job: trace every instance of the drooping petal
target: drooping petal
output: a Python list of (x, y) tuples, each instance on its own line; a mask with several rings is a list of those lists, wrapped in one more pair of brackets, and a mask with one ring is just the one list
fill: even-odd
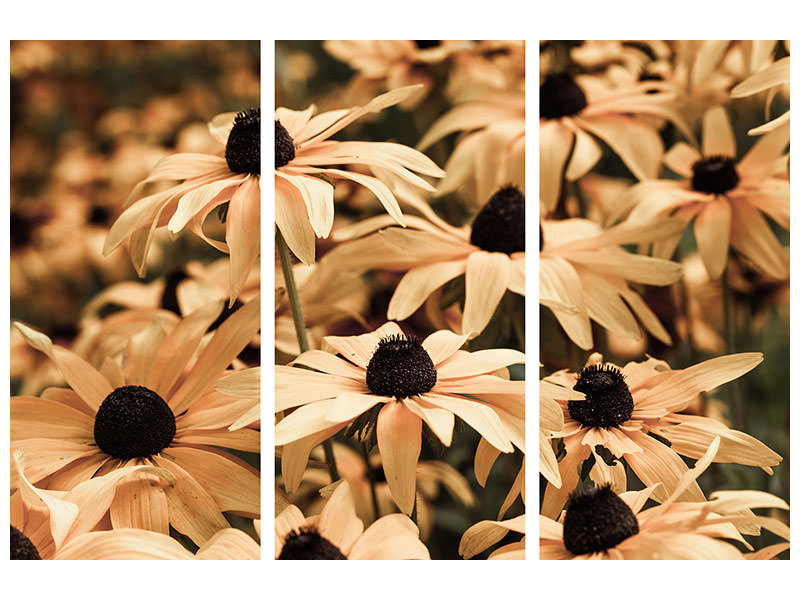
[(468, 257), (466, 265), (465, 300), (462, 329), (471, 338), (477, 336), (488, 324), (507, 288), (510, 277), (510, 260), (504, 253), (478, 251), (473, 253)]
[(416, 493), (416, 467), (421, 448), (422, 420), (399, 402), (390, 402), (385, 404), (378, 415), (377, 430), (377, 441), (388, 486), (397, 505), (405, 514), (410, 515), (414, 508)]
[(731, 207), (728, 200), (725, 196), (719, 196), (705, 205), (695, 220), (694, 229), (698, 250), (710, 277), (715, 280), (721, 277), (727, 263), (729, 243), (731, 230)]

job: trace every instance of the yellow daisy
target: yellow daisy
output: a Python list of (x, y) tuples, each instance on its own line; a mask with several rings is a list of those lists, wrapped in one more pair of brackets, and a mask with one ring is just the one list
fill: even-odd
[(140, 463), (164, 468), (176, 478), (175, 485), (165, 489), (151, 485), (146, 477), (137, 477), (120, 486), (111, 505), (112, 523), (117, 527), (137, 527), (167, 533), (170, 526), (202, 545), (217, 531), (229, 526), (222, 513), (228, 511), (253, 517), (260, 514), (260, 485), (258, 472), (236, 456), (217, 447), (258, 453), (260, 446), (260, 431), (247, 427), (231, 432), (228, 427), (252, 405), (250, 398), (236, 401), (212, 389), (230, 364), (259, 328), (259, 296), (228, 317), (198, 354), (198, 343), (223, 306), (218, 301), (187, 316), (169, 333), (165, 333), (158, 322), (129, 340), (122, 366), (109, 357), (98, 370), (71, 351), (53, 344), (49, 338), (23, 325), (16, 324), (30, 345), (46, 354), (61, 371), (70, 389), (50, 388), (39, 397), (21, 396), (11, 398), (11, 449), (25, 450), (29, 480), (46, 488), (69, 490), (92, 477)]
[[(465, 275), (465, 299), (461, 331), (471, 338), (477, 336), (487, 325), (507, 290), (525, 296), (524, 262), (525, 258), (525, 196), (519, 189), (512, 185), (496, 190), (475, 217), (471, 226), (456, 228), (437, 217), (429, 208), (426, 212), (426, 219), (407, 215), (408, 228), (389, 227), (358, 240), (340, 244), (326, 258), (340, 269), (383, 269), (406, 272), (395, 289), (387, 310), (387, 318), (400, 321), (409, 318), (432, 293), (449, 281), (461, 275)], [(338, 232), (339, 239), (358, 233), (362, 235), (390, 224), (385, 217), (376, 217), (357, 224), (347, 231)]]
[(767, 559), (788, 548), (788, 544), (777, 544), (763, 549), (756, 553), (744, 553), (726, 539), (737, 540), (752, 550), (736, 527), (755, 526), (753, 533), (760, 533), (761, 526), (789, 540), (789, 528), (777, 518), (753, 515), (752, 508), (790, 509), (784, 501), (768, 493), (756, 491), (721, 491), (711, 494), (711, 501), (677, 502), (678, 498), (689, 488), (712, 461), (720, 445), (720, 438), (716, 437), (694, 467), (683, 474), (671, 495), (660, 505), (644, 510), (644, 505), (660, 484), (655, 484), (640, 491), (624, 492), (618, 495), (609, 486), (591, 487), (572, 493), (564, 517), (556, 521), (544, 515), (540, 516), (540, 559), (625, 559)]
[[(665, 362), (651, 358), (641, 363), (631, 362), (622, 367), (603, 362), (601, 354), (593, 354), (581, 373), (557, 372), (543, 379), (566, 389), (564, 398), (555, 397), (563, 411), (564, 425), (561, 431), (553, 433), (552, 438), (562, 438), (566, 454), (558, 465), (562, 487), (548, 484), (543, 501), (542, 514), (552, 517), (558, 515), (568, 495), (578, 485), (580, 466), (588, 459), (593, 460), (590, 478), (597, 483), (611, 482), (616, 490), (626, 490), (627, 483), (624, 461), (645, 485), (663, 484), (651, 494), (657, 501), (664, 501), (677, 487), (687, 467), (680, 455), (698, 460), (716, 436), (721, 438), (720, 451), (715, 457), (717, 462), (727, 462), (760, 467), (770, 474), (782, 458), (758, 440), (740, 431), (732, 430), (716, 420), (682, 412), (698, 393), (709, 391), (750, 371), (764, 359), (761, 353), (740, 353), (711, 359), (681, 370), (671, 370)], [(697, 483), (687, 486), (681, 500), (701, 502), (705, 499)], [(587, 398), (578, 402), (565, 397), (573, 390), (583, 392)], [(601, 445), (615, 457), (610, 465), (598, 451)]]
[[(301, 112), (278, 106), (275, 111), (275, 185), (276, 201), (275, 218), (277, 226), (295, 256), (308, 265), (313, 263), (315, 256), (314, 237), (324, 238), (329, 235), (334, 219), (334, 187), (329, 180), (344, 179), (351, 180), (372, 192), (398, 224), (405, 225), (398, 202), (390, 188), (384, 181), (395, 177), (415, 187), (433, 192), (434, 188), (414, 172), (433, 177), (444, 177), (444, 172), (422, 153), (400, 144), (385, 142), (336, 141), (328, 139), (359, 118), (397, 104), (418, 91), (421, 86), (415, 85), (401, 88), (379, 95), (363, 106), (326, 112), (315, 115), (316, 108), (313, 104)], [(368, 167), (374, 176), (329, 167), (329, 165), (360, 165)]]
[[(784, 229), (789, 230), (789, 183), (787, 176), (788, 155), (783, 152), (789, 142), (789, 128), (778, 128), (759, 139), (740, 161), (736, 161), (737, 152), (734, 135), (726, 111), (721, 106), (707, 109), (703, 117), (702, 150), (698, 150), (682, 142), (676, 143), (664, 157), (665, 166), (682, 176), (680, 180), (655, 180), (638, 183), (628, 191), (620, 204), (634, 206), (626, 221), (633, 223), (646, 223), (658, 216), (670, 214), (687, 224), (693, 221), (698, 250), (711, 277), (717, 280), (725, 270), (731, 246), (759, 270), (774, 278), (785, 279), (789, 275), (788, 257), (762, 213), (768, 216)], [(653, 245), (654, 254), (663, 258), (670, 258), (681, 238), (682, 229)]]
[(454, 419), (457, 415), (482, 435), (493, 447), (502, 452), (512, 452), (515, 445), (524, 451), (524, 382), (507, 380), (490, 374), (508, 365), (524, 362), (524, 354), (511, 349), (491, 349), (470, 353), (459, 350), (467, 338), (445, 330), (435, 332), (422, 341), (407, 338), (396, 323), (388, 322), (373, 332), (351, 337), (327, 336), (323, 341), (340, 354), (341, 358), (327, 352), (312, 350), (301, 354), (292, 364), (309, 367), (320, 372), (286, 366), (276, 366), (276, 411), (295, 409), (276, 425), (275, 444), (283, 447), (284, 480), (299, 482), (311, 449), (360, 417), (368, 431), (375, 433), (388, 486), (396, 503), (404, 513), (411, 514), (415, 503), (416, 469), (421, 447), (423, 422), (446, 447), (452, 443)]
[[(229, 282), (231, 305), (240, 292), (260, 251), (260, 107), (237, 113), (222, 113), (209, 122), (210, 133), (225, 147), (219, 154), (181, 153), (169, 156), (158, 162), (148, 177), (135, 187), (126, 203), (127, 207), (112, 226), (106, 238), (102, 254), (107, 255), (125, 242), (139, 276), (144, 276), (146, 257), (157, 228), (167, 227), (173, 235), (187, 228), (211, 245), (231, 257)], [(225, 215), (225, 242), (210, 238), (203, 232), (203, 223), (210, 212), (227, 203)], [(183, 181), (174, 187), (137, 199), (147, 184), (166, 181)]]

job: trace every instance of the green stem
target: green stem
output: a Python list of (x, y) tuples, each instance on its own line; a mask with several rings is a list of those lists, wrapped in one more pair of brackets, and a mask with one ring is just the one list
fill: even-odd
[(376, 520), (380, 517), (380, 513), (377, 498), (375, 476), (372, 470), (369, 459), (369, 453), (366, 444), (362, 443), (363, 456), (365, 461), (368, 479), (370, 486), (372, 503), (374, 514), (374, 520)]
[[(299, 296), (293, 273), (289, 249), (287, 244), (280, 231), (276, 229), (276, 245), (286, 290), (301, 354), (309, 350), (310, 348)], [(323, 448), (330, 475), (332, 482), (338, 481), (339, 476), (333, 451), (332, 441), (328, 438), (323, 443)]]

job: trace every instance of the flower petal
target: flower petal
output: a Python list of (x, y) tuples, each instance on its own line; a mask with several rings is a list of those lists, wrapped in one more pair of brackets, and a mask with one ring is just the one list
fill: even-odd
[(507, 289), (510, 278), (510, 258), (503, 253), (478, 251), (473, 253), (468, 257), (466, 267), (465, 300), (462, 329), (466, 333), (472, 338), (476, 336), (486, 327)]
[(399, 402), (390, 402), (385, 404), (378, 415), (377, 430), (377, 441), (388, 486), (394, 500), (404, 514), (411, 514), (415, 505), (416, 491), (416, 467), (421, 449), (422, 420)]

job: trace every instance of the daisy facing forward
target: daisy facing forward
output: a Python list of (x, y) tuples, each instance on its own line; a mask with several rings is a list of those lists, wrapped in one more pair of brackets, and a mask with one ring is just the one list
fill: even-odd
[(789, 548), (789, 543), (781, 543), (766, 547), (755, 553), (744, 553), (727, 540), (736, 540), (752, 550), (736, 527), (755, 526), (754, 533), (764, 527), (789, 541), (789, 529), (780, 519), (754, 515), (750, 509), (765, 508), (789, 510), (789, 506), (778, 497), (759, 491), (722, 491), (711, 494), (711, 500), (700, 502), (677, 502), (678, 498), (711, 463), (721, 443), (718, 436), (694, 467), (683, 474), (676, 488), (663, 504), (642, 511), (645, 504), (659, 484), (655, 484), (643, 490), (625, 492), (618, 495), (608, 486), (590, 487), (572, 493), (565, 514), (558, 522), (540, 515), (540, 559), (618, 559), (768, 559)]
[[(336, 141), (328, 139), (359, 118), (397, 104), (413, 95), (422, 86), (414, 85), (396, 89), (378, 96), (362, 107), (329, 111), (315, 115), (316, 108), (313, 104), (301, 112), (278, 106), (275, 111), (275, 189), (276, 197), (275, 218), (277, 227), (289, 248), (303, 263), (312, 264), (315, 257), (314, 237), (326, 238), (330, 233), (334, 216), (334, 187), (329, 180), (348, 179), (370, 190), (398, 224), (405, 225), (397, 200), (384, 180), (394, 177), (417, 188), (433, 192), (434, 188), (414, 172), (433, 177), (443, 177), (445, 173), (421, 152), (397, 143), (382, 142)], [(331, 165), (359, 165), (367, 167), (375, 176), (329, 167)]]
[[(595, 352), (580, 373), (558, 372), (543, 379), (547, 382), (584, 393), (585, 400), (556, 399), (564, 413), (564, 425), (560, 432), (553, 432), (552, 438), (562, 438), (566, 454), (558, 465), (561, 481), (560, 489), (549, 483), (543, 499), (542, 514), (551, 517), (558, 515), (568, 495), (577, 485), (582, 462), (591, 457), (595, 460), (589, 476), (598, 484), (610, 482), (615, 490), (627, 490), (625, 467), (619, 459), (623, 460), (646, 486), (663, 485), (652, 492), (655, 501), (663, 501), (674, 492), (687, 468), (680, 455), (698, 460), (716, 436), (721, 438), (720, 449), (715, 458), (716, 462), (727, 462), (760, 467), (771, 474), (771, 468), (783, 459), (758, 440), (740, 431), (732, 430), (714, 419), (682, 412), (698, 393), (709, 391), (754, 369), (764, 359), (761, 353), (742, 353), (714, 358), (681, 370), (671, 371), (665, 362), (650, 358), (642, 363), (631, 362), (621, 368), (602, 361), (602, 356)], [(704, 497), (697, 483), (691, 483), (679, 499), (687, 501), (704, 501)], [(615, 457), (611, 465), (597, 452), (601, 445)]]
[[(126, 242), (134, 266), (140, 277), (144, 276), (146, 257), (156, 229), (166, 226), (171, 234), (177, 234), (186, 227), (218, 250), (230, 254), (230, 291), (231, 305), (241, 290), (260, 251), (260, 108), (254, 108), (243, 112), (219, 114), (208, 125), (213, 137), (226, 147), (219, 155), (181, 153), (166, 157), (157, 163), (149, 176), (135, 187), (126, 203), (127, 207), (109, 230), (103, 250), (103, 255), (108, 255), (120, 245)], [(227, 203), (225, 217), (225, 242), (210, 238), (203, 232), (203, 223), (212, 210)], [(182, 180), (178, 185), (142, 198), (135, 199), (149, 183)]]
[[(686, 223), (694, 221), (694, 233), (699, 253), (711, 277), (717, 280), (725, 270), (731, 246), (759, 270), (774, 278), (785, 279), (789, 276), (788, 254), (779, 242), (762, 212), (784, 229), (789, 230), (789, 182), (786, 178), (788, 158), (784, 151), (789, 141), (789, 128), (775, 129), (758, 140), (740, 161), (736, 161), (737, 152), (734, 135), (726, 111), (721, 107), (713, 107), (703, 115), (702, 152), (680, 141), (664, 157), (665, 165), (684, 178), (680, 180), (654, 180), (637, 184), (619, 201), (621, 205), (635, 204), (627, 220), (633, 223), (648, 222), (658, 216), (670, 214)], [(669, 259), (680, 240), (682, 230), (653, 246), (654, 255)]]
[[(355, 270), (380, 268), (396, 271), (406, 271), (395, 290), (388, 307), (387, 318), (402, 321), (412, 315), (432, 293), (449, 281), (465, 274), (465, 299), (461, 331), (473, 339), (486, 327), (507, 290), (525, 296), (524, 264), (525, 258), (525, 196), (519, 189), (513, 186), (505, 186), (495, 192), (475, 217), (471, 226), (455, 228), (426, 210), (429, 220), (408, 216), (408, 229), (389, 227), (358, 240), (343, 243), (329, 253), (328, 260), (338, 268)], [(354, 225), (351, 230), (363, 234), (390, 224), (385, 217), (377, 217)]]
[(419, 530), (406, 515), (394, 514), (383, 516), (365, 530), (362, 521), (357, 517), (349, 486), (346, 481), (342, 481), (336, 487), (319, 516), (304, 517), (298, 506), (289, 505), (275, 519), (275, 558), (279, 560), (371, 560), (394, 559), (411, 560), (415, 559), (426, 560), (430, 558), (427, 548), (419, 539)]
[(28, 343), (48, 356), (60, 370), (71, 389), (49, 388), (40, 397), (20, 396), (11, 398), (11, 450), (24, 450), (27, 458), (26, 476), (45, 489), (69, 490), (86, 480), (136, 463), (161, 467), (175, 476), (175, 484), (167, 489), (152, 485), (147, 477), (135, 477), (119, 486), (111, 506), (112, 522), (116, 527), (137, 527), (167, 534), (171, 526), (201, 546), (219, 530), (229, 526), (222, 512), (232, 512), (256, 518), (260, 513), (259, 473), (236, 456), (217, 447), (259, 453), (260, 431), (250, 428), (228, 430), (253, 400), (233, 401), (212, 388), (259, 328), (259, 297), (254, 298), (224, 321), (198, 355), (198, 344), (223, 307), (218, 301), (185, 317), (169, 334), (165, 334), (158, 322), (129, 340), (123, 367), (111, 358), (105, 361), (99, 371), (71, 351), (55, 345), (46, 336), (17, 323)]
[(446, 447), (452, 443), (455, 416), (462, 418), (500, 452), (513, 452), (513, 445), (524, 450), (524, 381), (512, 381), (490, 374), (511, 364), (524, 362), (524, 354), (511, 349), (492, 349), (470, 353), (459, 350), (467, 338), (445, 330), (435, 332), (422, 341), (407, 338), (396, 323), (388, 322), (374, 332), (348, 337), (328, 336), (323, 340), (343, 357), (314, 349), (302, 354), (292, 363), (321, 371), (317, 372), (286, 366), (276, 366), (276, 412), (295, 409), (276, 425), (275, 445), (284, 446), (282, 462), (285, 481), (297, 480), (297, 473), (304, 470), (310, 450), (365, 413), (362, 418), (375, 433), (388, 486), (396, 503), (404, 513), (411, 514), (415, 503), (416, 469), (421, 447), (423, 422)]

